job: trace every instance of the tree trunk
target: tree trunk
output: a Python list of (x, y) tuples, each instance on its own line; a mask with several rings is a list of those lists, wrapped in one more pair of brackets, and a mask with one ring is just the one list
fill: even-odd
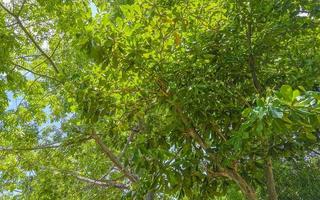
[(242, 192), (246, 198), (248, 200), (256, 200), (258, 199), (256, 194), (254, 188), (246, 182), (246, 180), (241, 177), (236, 171), (232, 170), (227, 170), (227, 175), (231, 180), (235, 181), (240, 188)]
[(268, 157), (266, 161), (265, 172), (266, 179), (267, 183), (267, 188), (268, 200), (278, 200), (278, 197), (275, 186), (275, 182), (273, 174), (272, 163), (272, 161), (270, 157)]

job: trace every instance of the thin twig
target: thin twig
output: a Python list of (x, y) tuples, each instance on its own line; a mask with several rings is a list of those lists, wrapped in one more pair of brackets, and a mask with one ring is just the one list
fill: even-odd
[(32, 71), (32, 70), (25, 67), (21, 65), (14, 63), (15, 66), (20, 68), (33, 74), (38, 76), (50, 79), (58, 82), (61, 83), (61, 82), (53, 77), (51, 77), (47, 75), (38, 73), (39, 72)]

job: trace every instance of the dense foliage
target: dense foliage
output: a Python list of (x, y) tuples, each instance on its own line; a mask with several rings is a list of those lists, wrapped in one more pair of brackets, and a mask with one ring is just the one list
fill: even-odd
[[(320, 174), (319, 168), (320, 164), (318, 158), (310, 158), (303, 160), (296, 160), (296, 159), (284, 162), (285, 163), (281, 162), (277, 167), (275, 164), (275, 171), (279, 194), (279, 199), (287, 200), (296, 199), (300, 199), (311, 200), (320, 198), (319, 183), (320, 185)], [(317, 154), (313, 154), (314, 156)]]
[[(299, 193), (299, 197), (290, 196), (297, 186), (296, 180), (289, 178), (297, 169), (287, 160), (299, 158), (301, 167), (298, 175), (306, 177), (310, 174), (310, 166), (302, 160), (318, 149), (320, 122), (320, 3), (315, 0), (240, 1), (234, 0), (213, 1), (201, 0), (117, 0), (113, 1), (65, 0), (2, 0), (0, 6), (0, 111), (0, 188), (3, 198), (24, 199), (246, 199), (306, 199), (316, 198), (317, 192)], [(286, 176), (279, 176), (280, 169), (285, 169)], [(313, 169), (319, 173), (319, 167), (312, 164)]]

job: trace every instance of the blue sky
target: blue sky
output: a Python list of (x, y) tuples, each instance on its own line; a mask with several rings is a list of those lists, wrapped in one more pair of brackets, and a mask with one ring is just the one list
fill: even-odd
[(91, 10), (93, 18), (94, 16), (95, 18), (95, 16), (98, 12), (98, 10), (95, 4), (91, 1), (89, 3)]

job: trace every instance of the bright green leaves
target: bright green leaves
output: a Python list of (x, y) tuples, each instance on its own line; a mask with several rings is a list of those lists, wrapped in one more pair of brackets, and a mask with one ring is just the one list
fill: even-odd
[(312, 92), (304, 92), (302, 93), (298, 90), (294, 90), (288, 85), (281, 86), (280, 92), (275, 92), (276, 95), (267, 97), (266, 100), (260, 99), (259, 102), (255, 108), (247, 108), (241, 113), (245, 119), (244, 122), (231, 141), (235, 146), (237, 148), (243, 148), (248, 150), (248, 143), (252, 142), (261, 143), (262, 146), (273, 138), (277, 138), (281, 141), (274, 141), (278, 143), (296, 138), (295, 140), (302, 140), (306, 139), (315, 142), (318, 138), (314, 135), (320, 126), (320, 122), (319, 118), (320, 112), (320, 107), (317, 99), (320, 93)]
[(292, 101), (293, 93), (291, 86), (287, 85), (285, 85), (281, 87), (280, 92), (280, 93), (284, 99), (288, 100), (290, 102)]
[(242, 116), (246, 117), (250, 116), (249, 115), (252, 111), (252, 109), (251, 108), (247, 108), (243, 110), (245, 111), (242, 112)]
[(294, 90), (292, 93), (292, 99), (293, 101), (297, 99), (296, 98), (300, 96), (300, 91), (298, 90)]
[(317, 140), (317, 138), (314, 133), (308, 132), (305, 133), (306, 138), (312, 141), (316, 142)]
[(296, 89), (297, 90), (294, 90), (290, 87), (292, 86), (287, 85), (283, 85), (280, 89), (280, 91), (281, 92), (277, 93), (280, 98), (284, 100), (284, 102), (288, 103), (288, 105), (290, 105), (295, 102), (300, 95), (300, 91)]
[[(310, 90), (315, 80), (302, 79), (308, 75), (318, 76), (319, 51), (316, 30), (293, 28), (308, 21), (287, 14), (296, 12), (293, 3), (276, 2), (252, 0), (252, 5), (241, 2), (194, 0), (184, 1), (141, 0), (105, 1), (99, 0), (93, 1), (99, 11), (94, 17), (88, 1), (40, 1), (27, 1), (20, 17), (39, 43), (47, 43), (45, 51), (57, 65), (61, 73), (55, 74), (48, 63), (20, 29), (10, 22), (15, 19), (0, 14), (0, 36), (5, 40), (0, 45), (0, 63), (4, 78), (0, 80), (1, 92), (0, 106), (4, 111), (7, 106), (6, 91), (12, 91), (23, 100), (18, 109), (2, 113), (1, 118), (6, 124), (1, 136), (1, 145), (16, 147), (32, 147), (48, 142), (56, 142), (63, 145), (58, 148), (43, 149), (19, 154), (20, 163), (16, 162), (16, 156), (5, 156), (16, 168), (7, 173), (21, 182), (25, 181), (26, 199), (53, 198), (51, 197), (75, 199), (105, 198), (110, 191), (116, 200), (127, 191), (89, 186), (63, 172), (52, 172), (51, 168), (73, 170), (98, 180), (110, 170), (109, 175), (104, 180), (114, 179), (129, 185), (130, 199), (141, 199), (148, 190), (155, 190), (161, 199), (176, 197), (194, 199), (207, 199), (225, 193), (231, 182), (225, 179), (208, 177), (205, 170), (220, 162), (223, 167), (238, 163), (239, 174), (250, 174), (249, 179), (257, 172), (254, 157), (262, 158), (268, 150), (272, 151), (275, 146), (288, 143), (296, 145), (313, 144), (318, 138), (315, 132), (319, 127), (319, 93), (293, 89), (287, 84), (274, 94), (256, 99), (256, 92), (252, 86), (251, 73), (248, 69), (248, 45), (253, 54), (257, 76), (262, 85), (268, 88), (276, 88), (283, 83), (302, 85)], [(140, 183), (130, 184), (103, 154), (93, 141), (81, 141), (90, 134), (89, 130), (93, 128), (126, 168), (139, 176)], [(209, 145), (208, 149), (202, 149), (188, 132), (191, 127)], [(35, 170), (34, 178), (20, 176), (20, 171)], [(252, 20), (253, 38), (247, 38), (248, 19)], [(11, 63), (17, 63), (37, 73), (32, 75), (25, 70), (16, 67)], [(58, 130), (49, 124), (40, 130), (40, 125), (49, 120), (57, 124)], [(1, 171), (11, 169), (7, 164)], [(210, 158), (209, 153), (216, 157)]]
[(136, 17), (141, 17), (142, 12), (141, 7), (143, 7), (142, 3), (141, 5), (136, 4), (130, 5), (126, 4), (124, 5), (120, 5), (120, 8), (124, 17), (126, 18), (126, 20), (130, 21), (134, 21), (138, 18)]

